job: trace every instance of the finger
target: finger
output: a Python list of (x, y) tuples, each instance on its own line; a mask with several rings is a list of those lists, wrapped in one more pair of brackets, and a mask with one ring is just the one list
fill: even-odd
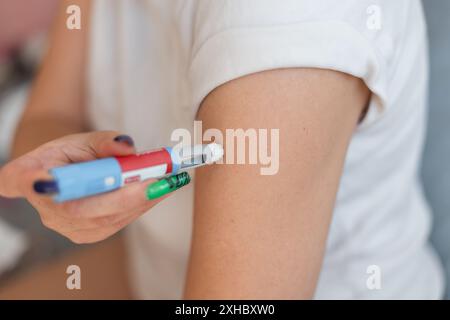
[(89, 218), (108, 216), (118, 212), (133, 212), (137, 209), (147, 210), (154, 206), (161, 201), (171, 193), (181, 188), (190, 183), (190, 177), (185, 171), (183, 173), (157, 181), (153, 180), (129, 185), (119, 190), (103, 195), (67, 203), (65, 209), (61, 212), (66, 212), (72, 216), (82, 218), (82, 217)]
[[(64, 148), (64, 152), (72, 162), (82, 161), (86, 160), (86, 154), (80, 152), (80, 148), (85, 150), (95, 158), (100, 158), (108, 156), (118, 156), (130, 154), (135, 152), (133, 139), (126, 135), (121, 135), (114, 131), (102, 131), (84, 134), (73, 135), (62, 139), (61, 141), (65, 141), (65, 144), (75, 143), (79, 146), (75, 148)], [(37, 193), (42, 195), (54, 193), (58, 192), (56, 182), (49, 180), (39, 181), (41, 180), (35, 180), (34, 189)], [(58, 148), (55, 144), (54, 147)]]
[(89, 229), (73, 231), (68, 232), (63, 235), (70, 239), (73, 242), (77, 244), (87, 244), (99, 242), (104, 240), (112, 236), (133, 222), (140, 217), (144, 213), (137, 213), (132, 215), (109, 226), (101, 228)]
[(105, 194), (87, 198), (80, 200), (72, 201), (62, 204), (62, 208), (61, 213), (67, 214), (71, 217), (82, 218), (94, 218), (110, 216), (119, 213), (133, 212), (138, 209), (149, 209), (158, 203), (163, 199), (159, 199), (155, 201), (149, 201), (146, 196), (146, 188), (157, 180), (150, 180), (146, 182), (132, 184), (113, 192)]
[[(52, 143), (52, 147), (59, 147), (63, 149), (67, 157), (73, 162), (78, 162), (100, 158), (115, 156), (124, 156), (134, 154), (136, 151), (133, 140), (130, 136), (122, 134), (116, 131), (99, 131), (97, 132), (93, 132), (82, 134), (78, 134), (65, 137)], [(67, 145), (75, 146), (75, 148), (67, 148)], [(85, 152), (80, 153), (80, 149)]]
[(75, 219), (64, 215), (55, 214), (54, 212), (49, 212), (43, 211), (40, 215), (41, 221), (44, 226), (61, 234), (76, 234), (74, 233), (90, 230), (98, 230), (110, 227), (113, 227), (131, 219), (131, 217), (137, 218), (146, 212), (146, 210), (142, 209), (132, 213), (125, 213), (102, 217), (96, 218), (79, 218)]
[(130, 136), (126, 135), (113, 131), (102, 131), (96, 132), (90, 134), (88, 141), (90, 147), (94, 149), (96, 153), (98, 158), (106, 157), (114, 155), (115, 156), (122, 156), (131, 154), (135, 153), (134, 142)]
[[(42, 162), (43, 155), (41, 153), (46, 152), (44, 158), (56, 153), (51, 150), (58, 150), (67, 156), (67, 158), (74, 162), (89, 160), (87, 158), (93, 159), (111, 156), (122, 156), (135, 153), (134, 142), (129, 136), (113, 131), (102, 131), (90, 133), (71, 135), (51, 142), (33, 151), (33, 156), (23, 156), (11, 162), (0, 169), (0, 196), (11, 198), (26, 196), (33, 191), (34, 182), (40, 179), (51, 179), (43, 168), (45, 166)], [(51, 158), (44, 161), (53, 162), (57, 160)], [(75, 148), (67, 147), (69, 146), (75, 146)]]

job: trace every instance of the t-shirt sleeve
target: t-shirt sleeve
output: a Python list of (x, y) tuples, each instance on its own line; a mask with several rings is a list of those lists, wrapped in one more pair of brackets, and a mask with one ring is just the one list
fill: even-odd
[(273, 0), (243, 1), (220, 1), (213, 1), (201, 8), (194, 26), (194, 39), (190, 69), (193, 100), (193, 105), (196, 109), (208, 94), (220, 85), (243, 76), (263, 71), (284, 68), (318, 68), (339, 71), (362, 79), (373, 94), (365, 122), (372, 122), (381, 115), (386, 107), (387, 79), (387, 57), (377, 49), (377, 40), (381, 37), (369, 28), (367, 10), (369, 2), (359, 0), (321, 1), (298, 0), (281, 2)]

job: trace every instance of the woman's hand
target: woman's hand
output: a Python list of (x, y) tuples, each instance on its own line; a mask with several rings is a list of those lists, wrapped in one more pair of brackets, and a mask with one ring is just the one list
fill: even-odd
[(123, 136), (116, 132), (107, 131), (71, 135), (47, 143), (7, 164), (0, 171), (0, 196), (12, 198), (24, 197), (34, 206), (39, 213), (42, 221), (45, 226), (58, 232), (76, 243), (91, 243), (103, 240), (114, 234), (129, 224), (163, 199), (149, 201), (146, 196), (146, 187), (154, 181), (137, 183), (107, 194), (60, 204), (56, 203), (49, 197), (39, 193), (45, 192), (47, 188), (51, 188), (51, 184), (40, 183), (34, 186), (36, 180), (47, 181), (51, 178), (48, 173), (49, 169), (72, 163), (92, 160), (105, 157), (129, 155), (135, 153), (133, 142), (128, 136)]

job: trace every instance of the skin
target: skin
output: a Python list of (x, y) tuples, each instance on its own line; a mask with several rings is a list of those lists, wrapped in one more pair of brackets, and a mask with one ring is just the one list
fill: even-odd
[[(272, 128), (280, 130), (280, 170), (275, 176), (261, 176), (257, 165), (219, 165), (199, 169), (196, 174), (194, 232), (185, 292), (186, 299), (247, 298), (257, 299), (312, 298), (321, 264), (330, 220), (346, 151), (353, 132), (369, 98), (369, 91), (362, 81), (351, 76), (329, 70), (307, 69), (287, 69), (262, 72), (234, 80), (216, 89), (204, 100), (198, 114), (205, 130), (209, 128)], [(33, 194), (30, 188), (32, 180), (45, 174), (45, 169), (52, 165), (111, 155), (133, 153), (134, 149), (111, 141), (117, 132), (95, 132), (79, 134), (89, 129), (84, 116), (84, 72), (87, 26), (80, 32), (71, 32), (60, 26), (53, 33), (53, 44), (35, 84), (29, 104), (18, 129), (13, 151), (16, 159), (0, 170), (0, 195), (12, 197), (25, 196), (38, 210), (44, 223), (78, 243), (89, 243), (105, 239), (125, 226), (155, 204), (144, 201), (145, 185), (139, 184), (112, 194), (59, 206)], [(80, 4), (86, 18), (89, 7), (89, 0), (63, 2), (63, 8), (69, 4)], [(19, 285), (32, 290), (36, 277), (30, 276)], [(65, 15), (63, 9), (56, 21), (57, 26), (65, 25)], [(98, 289), (95, 296), (101, 298), (103, 294)], [(97, 253), (92, 250), (92, 260)]]
[[(128, 282), (127, 267), (124, 263), (127, 259), (127, 254), (125, 244), (121, 236), (116, 236), (97, 244), (73, 251), (69, 254), (60, 257), (43, 265), (33, 266), (31, 271), (14, 277), (0, 287), (0, 300), (16, 300), (29, 299), (46, 300), (101, 299), (113, 300), (134, 298)], [(66, 283), (67, 277), (66, 270), (69, 265), (78, 265), (81, 270), (81, 290), (67, 290)], [(105, 269), (105, 261), (109, 262)]]
[[(11, 52), (19, 47), (28, 39), (32, 36), (47, 29), (51, 22), (59, 0), (42, 0), (38, 1), (18, 0), (13, 1), (0, 1), (0, 62), (6, 59)], [(20, 15), (20, 19), (16, 18)]]
[[(88, 40), (87, 33), (89, 26), (90, 7), (89, 0), (65, 1), (61, 2), (60, 8), (56, 16), (50, 37), (50, 46), (37, 77), (34, 82), (30, 98), (25, 111), (17, 129), (12, 151), (13, 158), (23, 155), (41, 145), (52, 140), (66, 135), (83, 132), (87, 130), (84, 101), (85, 97), (84, 86), (85, 70), (82, 66), (87, 65), (86, 48)], [(78, 5), (84, 13), (82, 29), (74, 32), (67, 29), (65, 8), (71, 4)]]
[(369, 91), (362, 81), (348, 75), (327, 70), (307, 69), (289, 69), (263, 72), (232, 81), (216, 89), (204, 101), (198, 114), (205, 128), (217, 128), (223, 131), (227, 128), (264, 128), (280, 130), (280, 167), (277, 175), (261, 176), (257, 165), (224, 165), (199, 169), (196, 175), (194, 233), (185, 296), (189, 299), (299, 299), (312, 297), (320, 268), (328, 229), (346, 152), (351, 136), (368, 101)]
[(135, 152), (134, 148), (122, 143), (118, 143), (113, 140), (119, 133), (112, 131), (69, 135), (45, 144), (7, 164), (0, 172), (0, 195), (11, 198), (23, 197), (27, 199), (38, 212), (44, 225), (49, 228), (61, 234), (78, 244), (94, 243), (106, 239), (116, 233), (153, 207), (164, 198), (149, 201), (146, 196), (146, 189), (154, 180), (134, 184), (115, 192), (76, 201), (71, 201), (64, 203), (55, 203), (50, 197), (37, 194), (32, 187), (34, 181), (49, 178), (47, 173), (48, 169), (75, 162), (87, 161), (115, 155), (127, 155)]
[[(54, 203), (52, 199), (35, 193), (32, 187), (35, 180), (50, 178), (47, 173), (50, 168), (72, 163), (107, 157), (133, 154), (137, 150), (127, 144), (115, 142), (114, 138), (122, 134), (113, 131), (78, 133), (87, 128), (84, 111), (84, 66), (86, 62), (86, 54), (87, 32), (72, 32), (65, 28), (66, 15), (64, 10), (70, 2), (64, 2), (56, 19), (51, 46), (32, 90), (31, 97), (18, 128), (12, 153), (17, 158), (0, 169), (0, 196), (14, 198), (21, 197), (26, 198), (38, 212), (44, 225), (68, 238), (78, 244), (93, 243), (106, 239), (119, 231), (165, 198), (147, 201), (145, 190), (155, 180), (138, 183), (113, 193), (91, 198), (59, 204)], [(74, 4), (78, 4), (85, 15), (89, 16), (89, 1), (81, 0)], [(88, 28), (88, 20), (84, 26)]]

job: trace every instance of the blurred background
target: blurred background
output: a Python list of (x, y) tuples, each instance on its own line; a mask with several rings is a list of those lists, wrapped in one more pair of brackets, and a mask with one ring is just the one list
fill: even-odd
[[(434, 225), (432, 240), (446, 266), (447, 278), (450, 279), (450, 58), (450, 0), (423, 0), (429, 27), (431, 68), (429, 128), (423, 163), (422, 175), (427, 197), (434, 212)], [(7, 159), (13, 133), (27, 96), (29, 85), (45, 47), (45, 37), (59, 0), (0, 0), (0, 164)], [(41, 225), (39, 217), (25, 201), (0, 199), (0, 284), (25, 271), (75, 248), (69, 241), (53, 232), (46, 229)], [(448, 286), (446, 298), (450, 300), (450, 290)]]
[[(59, 0), (0, 0), (0, 163), (6, 160), (16, 125), (26, 100), (30, 83), (46, 45), (46, 36), (58, 4)], [(41, 225), (39, 217), (25, 201), (14, 201), (0, 198), (0, 285), (12, 277), (52, 258), (56, 258), (57, 256), (74, 247), (69, 241), (51, 231), (47, 230)]]
[(450, 170), (450, 51), (450, 1), (444, 0), (423, 0), (429, 30), (430, 52), (430, 68), (431, 74), (429, 103), (430, 102), (429, 120), (427, 140), (424, 155), (422, 173), (427, 198), (434, 212), (434, 227), (432, 235), (432, 240), (439, 253), (446, 268), (447, 282), (446, 298), (450, 300)]

